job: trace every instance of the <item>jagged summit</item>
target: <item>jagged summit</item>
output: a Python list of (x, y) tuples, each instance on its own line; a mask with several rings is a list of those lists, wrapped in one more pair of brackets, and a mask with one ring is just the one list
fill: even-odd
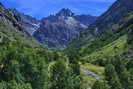
[(64, 8), (60, 10), (56, 15), (57, 16), (61, 16), (70, 17), (74, 16), (74, 14), (71, 10), (67, 8)]
[(91, 24), (96, 20), (96, 17), (95, 16), (85, 15), (76, 15), (69, 9), (64, 8), (62, 9), (55, 15), (51, 15), (47, 17), (42, 19), (41, 22), (39, 29), (34, 33), (34, 37), (41, 42), (41, 43), (46, 44), (49, 46), (47, 47), (54, 48), (62, 48), (66, 47), (69, 43), (69, 42), (75, 38)]

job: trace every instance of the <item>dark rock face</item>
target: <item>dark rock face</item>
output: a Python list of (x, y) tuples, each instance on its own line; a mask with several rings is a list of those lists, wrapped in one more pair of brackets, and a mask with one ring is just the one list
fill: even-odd
[(2, 4), (1, 2), (0, 4), (0, 21), (2, 21), (2, 23), (10, 26), (17, 29), (17, 30), (21, 31), (26, 34), (29, 35), (21, 26), (19, 23), (10, 10), (5, 8)]
[(95, 30), (97, 28), (99, 32), (100, 33), (101, 33), (109, 28), (114, 24), (115, 24), (119, 21), (124, 17), (128, 15), (128, 13), (133, 12), (133, 0), (117, 0), (103, 15), (98, 18), (97, 19), (97, 20), (94, 24), (89, 27), (89, 29), (91, 29)]
[(92, 23), (96, 20), (96, 17), (91, 16), (87, 15), (81, 15), (83, 16), (77, 15), (78, 16), (74, 15), (74, 14), (71, 10), (67, 9), (63, 9), (60, 11), (56, 15), (52, 15), (46, 18), (42, 19), (40, 26), (40, 28), (36, 31), (34, 33), (34, 37), (40, 41), (40, 42), (48, 45), (48, 47), (53, 48), (63, 48), (67, 46), (71, 40), (72, 40), (76, 37), (80, 35), (79, 34), (83, 31)]
[(67, 9), (63, 8), (63, 9), (59, 11), (56, 15), (57, 17), (62, 16), (66, 17), (70, 17), (74, 16), (74, 13), (69, 9)]
[(96, 21), (97, 17), (96, 16), (86, 15), (77, 15), (75, 16), (74, 17), (74, 18), (83, 24), (88, 26)]
[(16, 19), (19, 23), (20, 25), (21, 23), (21, 27), (27, 32), (28, 32), (29, 35), (30, 33), (31, 37), (35, 31), (38, 30), (40, 23), (40, 21), (28, 15), (26, 15), (17, 11), (16, 9), (9, 9), (10, 12), (12, 12), (12, 14)]
[(46, 44), (50, 47), (56, 47), (54, 48), (60, 47), (58, 48), (63, 47), (64, 47), (74, 38), (79, 35), (80, 32), (87, 28), (87, 26), (85, 26), (76, 21), (71, 17), (67, 17), (67, 18), (62, 17), (60, 18), (54, 22), (49, 21), (47, 20), (43, 20), (40, 26), (39, 30), (37, 30), (34, 34), (35, 37), (42, 43)]

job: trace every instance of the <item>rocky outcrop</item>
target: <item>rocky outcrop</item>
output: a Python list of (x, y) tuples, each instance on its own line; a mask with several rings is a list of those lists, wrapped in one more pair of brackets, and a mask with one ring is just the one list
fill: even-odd
[(32, 36), (35, 31), (38, 30), (38, 29), (40, 25), (40, 21), (28, 15), (26, 15), (17, 11), (16, 9), (9, 9), (9, 11), (11, 11), (13, 16), (14, 16), (21, 26), (22, 27), (24, 27), (22, 28)]
[(40, 27), (36, 32), (35, 30), (34, 36), (37, 40), (38, 39), (41, 43), (46, 44), (51, 48), (51, 47), (54, 48), (63, 48), (67, 46), (71, 40), (72, 40), (78, 36), (79, 36), (79, 34), (83, 31), (92, 23), (96, 20), (96, 17), (94, 17), (89, 15), (85, 15), (79, 16), (81, 15), (75, 15), (71, 10), (67, 9), (63, 9), (56, 14), (57, 15), (52, 15), (46, 18), (43, 18), (41, 21)]
[(30, 35), (22, 26), (18, 20), (13, 14), (13, 12), (6, 8), (0, 3), (0, 44), (2, 45), (6, 45), (11, 42), (17, 42), (17, 43), (25, 45), (29, 47), (37, 47), (41, 46), (39, 42), (38, 42), (31, 36)]
[(9, 25), (16, 28), (17, 29), (22, 32), (28, 35), (27, 31), (25, 31), (21, 25), (20, 23), (19, 25), (19, 23), (10, 10), (5, 8), (2, 4), (1, 2), (0, 4), (0, 19), (4, 24)]

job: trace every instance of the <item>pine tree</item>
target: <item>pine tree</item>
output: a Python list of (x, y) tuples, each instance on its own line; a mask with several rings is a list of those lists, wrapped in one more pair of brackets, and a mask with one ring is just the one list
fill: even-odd
[(124, 63), (124, 58), (122, 61), (121, 57), (122, 58), (121, 56), (117, 57), (116, 58), (115, 63), (115, 67), (116, 71), (121, 83), (123, 88), (128, 89), (128, 86), (130, 86), (131, 78), (130, 80), (131, 77), (129, 76), (131, 76), (129, 71), (127, 69)]
[(129, 84), (128, 89), (133, 89), (133, 69), (132, 68), (129, 70), (130, 74), (130, 80)]
[(115, 67), (111, 64), (109, 65), (107, 65), (105, 69), (105, 73), (106, 79), (108, 82), (108, 83), (111, 87), (111, 89), (121, 89), (122, 87), (122, 86), (119, 79), (115, 70)]
[(66, 75), (66, 65), (64, 60), (62, 60), (58, 59), (55, 63), (50, 66), (50, 82), (51, 82), (50, 86), (51, 84), (50, 89), (65, 89), (66, 88), (65, 84), (66, 80), (65, 81)]
[(133, 28), (132, 30), (133, 26), (130, 26), (128, 33), (128, 44), (133, 44)]
[(121, 56), (118, 56), (116, 57), (115, 58), (114, 64), (115, 68), (116, 71), (119, 75), (127, 70), (124, 64), (124, 58), (123, 61)]
[(100, 81), (96, 81), (92, 87), (92, 89), (110, 89), (110, 87), (107, 83)]

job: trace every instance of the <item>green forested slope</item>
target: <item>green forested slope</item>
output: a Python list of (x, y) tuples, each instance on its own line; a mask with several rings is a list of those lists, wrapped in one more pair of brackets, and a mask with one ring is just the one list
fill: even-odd
[(23, 30), (9, 11), (0, 3), (0, 89), (80, 89), (81, 85), (80, 69), (78, 62), (74, 61), (70, 61), (68, 57), (64, 55), (60, 52), (49, 50), (43, 46), (31, 37)]
[(96, 50), (90, 54), (80, 59), (85, 60), (87, 60), (89, 62), (94, 61), (100, 59), (104, 59), (105, 57), (105, 59), (112, 56), (112, 57), (116, 55), (120, 55), (125, 52), (126, 52), (127, 48), (126, 50), (127, 36), (128, 35), (123, 35), (125, 36), (122, 36), (116, 40), (103, 47), (98, 50)]
[(0, 23), (0, 89), (80, 89), (81, 83), (81, 79), (79, 71), (78, 62), (70, 62), (68, 57), (67, 57), (63, 55), (59, 52), (49, 50), (43, 46), (41, 45), (31, 37), (30, 37), (26, 34), (25, 34), (21, 31), (18, 30), (18, 29), (11, 25), (5, 24), (2, 20)]
[[(133, 55), (132, 44), (133, 38), (132, 40), (133, 24), (133, 14), (129, 12), (128, 16), (127, 16), (122, 19), (116, 24), (114, 25), (100, 36), (96, 37), (95, 40), (90, 43), (83, 46), (81, 46), (78, 48), (72, 46), (73, 44), (69, 46), (69, 48), (65, 51), (68, 53), (72, 53), (72, 52), (77, 54), (79, 58), (79, 60), (81, 64), (81, 71), (82, 69), (86, 70), (82, 72), (92, 72), (96, 74), (97, 74), (101, 71), (100, 70), (100, 67), (101, 67), (106, 69), (105, 70), (102, 75), (105, 78), (101, 79), (98, 79), (98, 80), (89, 74), (86, 74), (81, 72), (81, 74), (83, 77), (85, 83), (84, 86), (85, 87), (94, 86), (91, 88), (96, 89), (122, 89), (122, 88), (128, 89), (132, 89), (132, 84), (133, 82), (131, 77), (132, 73), (132, 69), (131, 69), (133, 66), (131, 65), (133, 60)], [(130, 67), (126, 67), (129, 65), (130, 63)], [(93, 64), (95, 66), (90, 66)], [(109, 74), (114, 73), (111, 75)], [(99, 66), (99, 67), (95, 67), (98, 66)], [(99, 70), (95, 70), (98, 69), (99, 69)], [(83, 38), (82, 40), (84, 40)], [(75, 42), (74, 44), (76, 44)], [(68, 51), (69, 50), (71, 51)], [(77, 52), (74, 52), (75, 51)], [(127, 82), (124, 82), (125, 81)], [(87, 86), (88, 85), (90, 86)], [(125, 87), (126, 85), (126, 88)]]

